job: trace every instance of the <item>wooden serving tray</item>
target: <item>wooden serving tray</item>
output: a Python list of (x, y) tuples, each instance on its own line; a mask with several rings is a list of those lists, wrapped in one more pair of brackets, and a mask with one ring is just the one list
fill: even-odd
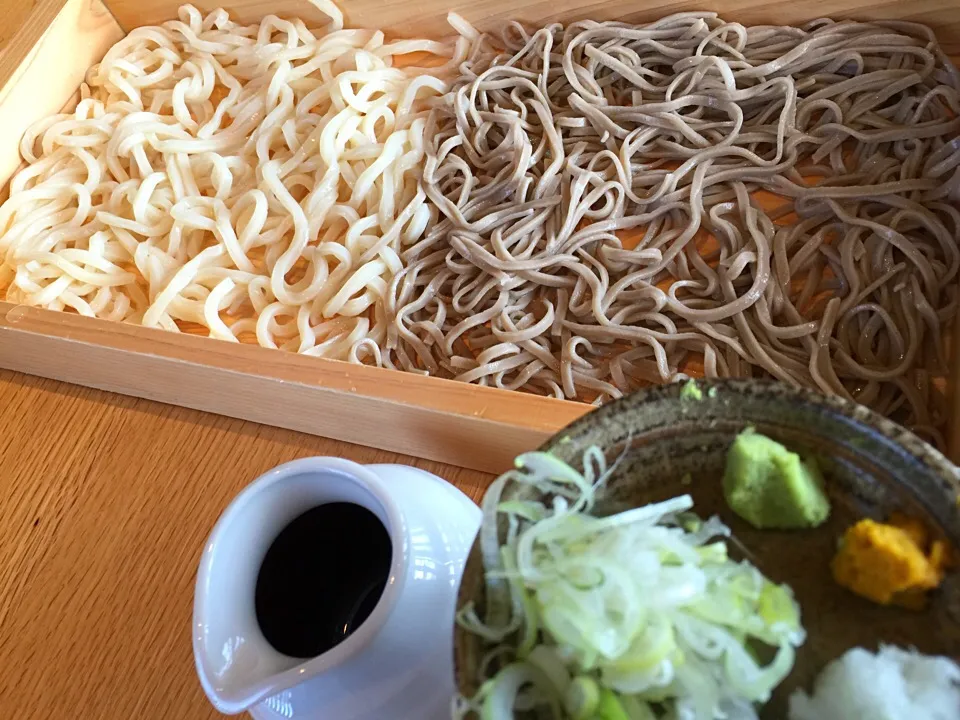
[[(489, 472), (501, 472), (517, 453), (532, 447), (590, 409), (589, 405), (271, 350), (0, 302), (0, 367), (371, 446)], [(0, 38), (0, 183), (5, 183), (20, 165), (18, 142), (29, 124), (66, 106), (89, 68), (129, 29), (174, 18), (182, 0), (35, 0), (16, 4), (12, 15), (3, 18)], [(960, 56), (960, 3), (956, 0), (893, 0), (879, 5), (871, 0), (696, 1), (664, 2), (556, 0), (338, 0), (350, 27), (377, 27), (400, 35), (439, 36), (449, 34), (446, 13), (454, 9), (482, 29), (495, 27), (507, 18), (537, 22), (582, 18), (642, 21), (685, 10), (714, 10), (742, 23), (798, 24), (818, 17), (913, 20), (933, 27), (947, 52)], [(305, 0), (194, 0), (193, 4), (205, 12), (223, 5), (237, 21), (256, 22), (265, 14), (294, 15), (319, 22), (324, 18)], [(955, 423), (950, 435), (953, 458), (960, 457), (960, 424)]]

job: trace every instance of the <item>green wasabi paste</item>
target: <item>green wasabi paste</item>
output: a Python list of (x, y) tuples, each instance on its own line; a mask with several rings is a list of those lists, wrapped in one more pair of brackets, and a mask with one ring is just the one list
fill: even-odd
[(758, 529), (796, 529), (817, 527), (827, 519), (831, 507), (825, 494), (823, 476), (814, 458), (804, 459), (777, 442), (748, 428), (739, 434), (728, 452), (723, 480), (723, 490), (728, 504), (739, 516)]
[(697, 384), (696, 381), (691, 379), (686, 382), (681, 390), (680, 394), (681, 400), (690, 400), (699, 401), (703, 399), (703, 393)]

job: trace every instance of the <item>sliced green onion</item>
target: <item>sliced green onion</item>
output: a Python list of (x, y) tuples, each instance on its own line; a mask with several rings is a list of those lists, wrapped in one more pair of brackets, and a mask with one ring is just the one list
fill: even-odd
[(620, 702), (616, 694), (608, 689), (603, 689), (600, 693), (600, 700), (598, 709), (595, 716), (595, 720), (630, 720), (630, 719)]
[(579, 676), (571, 682), (566, 692), (565, 705), (567, 712), (573, 720), (592, 720), (600, 707), (601, 693), (599, 685), (593, 678), (585, 676)]
[[(749, 562), (734, 562), (729, 556), (730, 530), (715, 517), (703, 522), (691, 513), (692, 499), (686, 495), (604, 517), (590, 515), (595, 493), (608, 473), (603, 455), (594, 447), (584, 458), (589, 478), (548, 453), (528, 453), (517, 458), (517, 467), (496, 481), (485, 500), (481, 544), (487, 572), (487, 607), (493, 597), (496, 611), (481, 620), (468, 606), (457, 620), (488, 643), (491, 678), (464, 707), (479, 709), (482, 720), (513, 720), (515, 712), (536, 708), (554, 713), (545, 717), (585, 720), (654, 720), (652, 702), (665, 717), (710, 720), (756, 717), (751, 704), (765, 701), (794, 665), (795, 649), (805, 640), (799, 610), (790, 588), (770, 582)], [(772, 662), (761, 666), (753, 650), (763, 644), (777, 651)], [(503, 541), (503, 518), (509, 531)]]
[(559, 717), (559, 699), (539, 671), (530, 664), (514, 663), (501, 670), (490, 683), (480, 691), (485, 695), (481, 711), (481, 720), (511, 720), (514, 716), (514, 707), (521, 689), (526, 685), (532, 685), (538, 690), (544, 704), (548, 705), (554, 713), (554, 717)]

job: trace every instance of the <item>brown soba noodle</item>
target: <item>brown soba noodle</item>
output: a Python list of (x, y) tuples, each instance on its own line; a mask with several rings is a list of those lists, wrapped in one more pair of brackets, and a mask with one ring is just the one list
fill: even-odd
[(451, 21), (473, 44), (458, 81), (435, 110), (422, 185), (441, 214), (424, 239), (406, 248), (387, 303), (393, 320), (385, 348), (369, 348), (379, 364), (499, 387), (601, 402), (647, 383), (667, 381), (701, 371), (708, 376), (764, 375), (856, 399), (936, 439), (945, 407), (935, 381), (946, 373), (944, 330), (956, 311), (960, 226), (960, 76), (926, 27), (908, 23), (811, 22), (803, 27), (741, 26), (707, 13), (683, 13), (646, 25), (585, 21), (530, 30), (513, 22), (497, 37), (478, 33), (458, 17)]

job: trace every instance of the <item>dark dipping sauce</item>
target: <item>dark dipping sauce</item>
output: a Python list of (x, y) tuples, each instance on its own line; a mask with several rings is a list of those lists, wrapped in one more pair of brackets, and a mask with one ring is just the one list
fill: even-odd
[(354, 632), (369, 616), (381, 597), (390, 573), (392, 545), (387, 529), (373, 512), (353, 503), (335, 502), (313, 507), (297, 517), (282, 530), (270, 546), (260, 567), (255, 590), (255, 608), (258, 624), (268, 642), (279, 652), (295, 658), (312, 658), (332, 649)]

